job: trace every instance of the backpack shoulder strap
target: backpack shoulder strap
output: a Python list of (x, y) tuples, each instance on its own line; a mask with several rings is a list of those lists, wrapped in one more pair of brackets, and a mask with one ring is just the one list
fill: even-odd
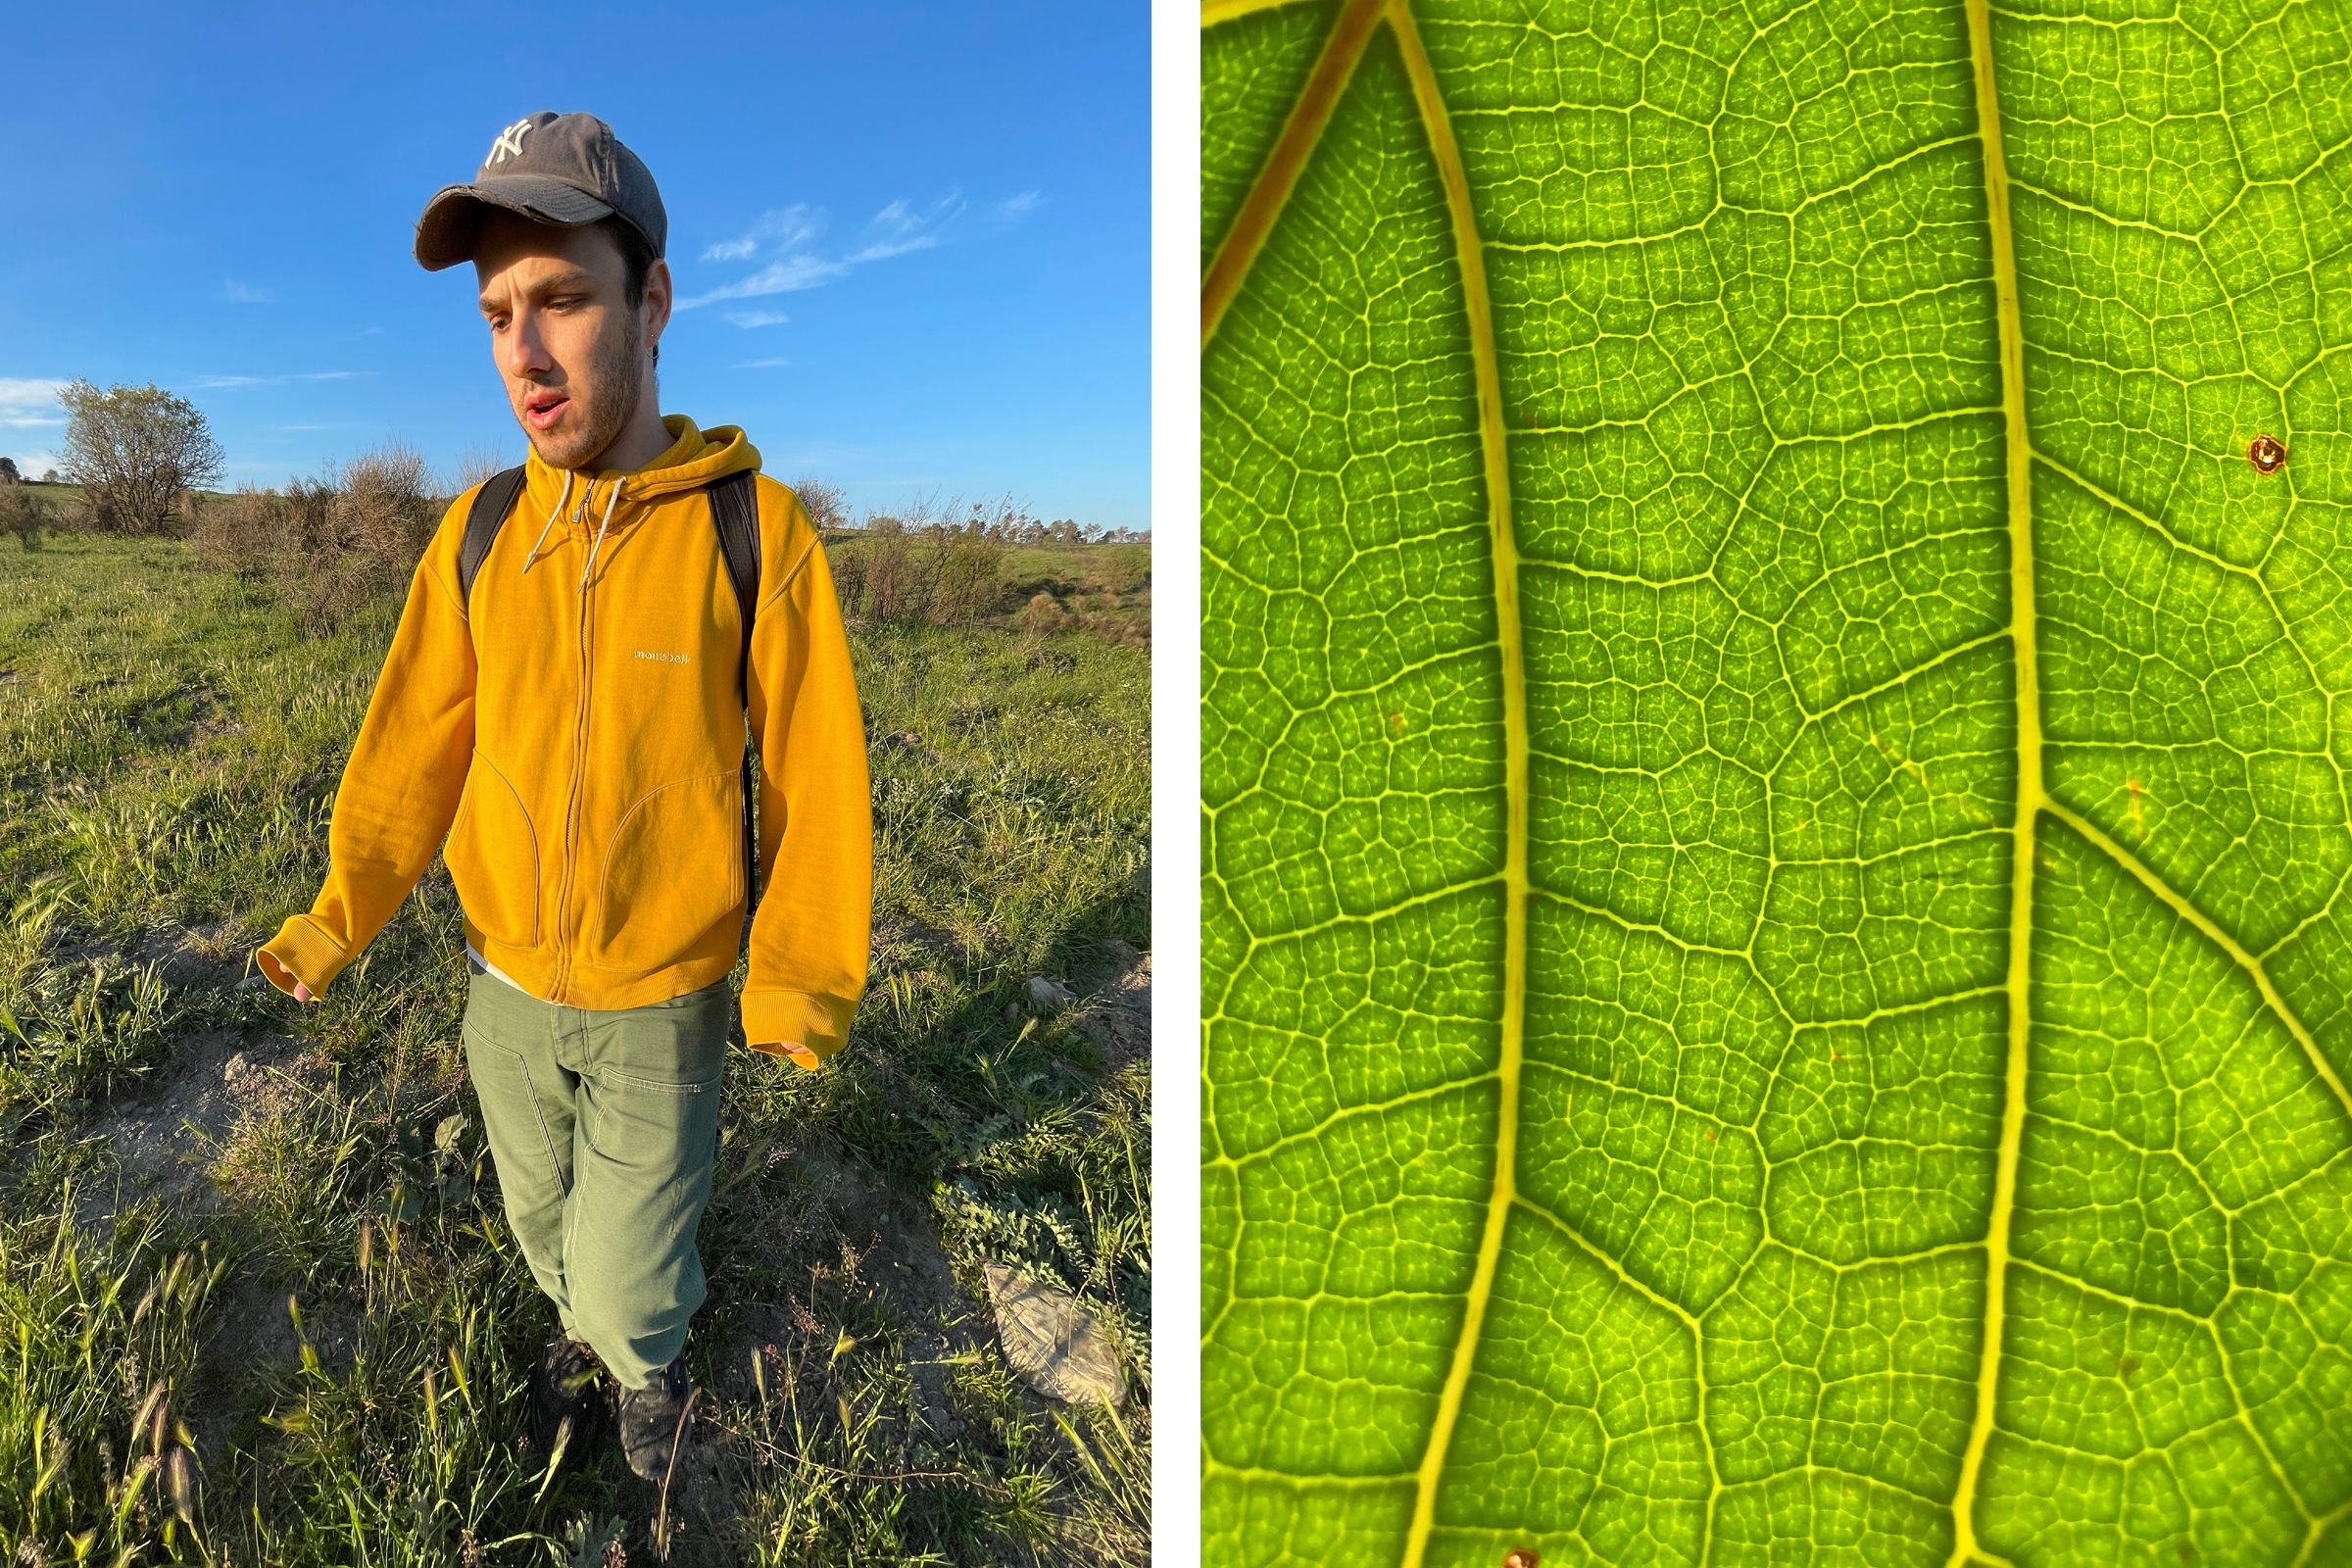
[(524, 465), (496, 473), (479, 487), (469, 508), (460, 554), (458, 569), (462, 600), (469, 607), (471, 585), (521, 490), (526, 471)]
[(723, 564), (738, 601), (742, 630), (742, 644), (738, 673), (739, 697), (748, 703), (748, 664), (757, 606), (760, 598), (760, 533), (755, 471), (744, 468), (706, 486)]
[[(760, 578), (760, 531), (755, 470), (741, 469), (706, 486), (723, 568), (737, 597), (742, 632), (738, 671), (738, 699), (748, 707), (748, 669)], [(759, 853), (754, 814), (755, 781), (748, 744), (742, 763), (743, 837), (747, 903), (756, 908), (760, 893), (758, 878)]]

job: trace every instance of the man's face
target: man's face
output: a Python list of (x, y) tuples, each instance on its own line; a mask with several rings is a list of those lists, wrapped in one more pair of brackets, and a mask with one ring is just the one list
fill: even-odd
[(475, 255), (480, 310), (491, 330), (493, 350), (514, 413), (544, 463), (563, 468), (581, 467), (600, 456), (630, 421), (645, 388), (649, 349), (666, 323), (669, 306), (667, 266), (658, 259), (649, 270), (641, 309), (632, 312), (625, 301), (623, 258), (608, 236), (593, 225), (569, 228), (541, 224), (499, 209), (486, 214)]

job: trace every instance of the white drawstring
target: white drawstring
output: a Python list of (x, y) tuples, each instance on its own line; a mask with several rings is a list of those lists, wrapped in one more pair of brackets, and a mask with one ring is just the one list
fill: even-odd
[(592, 572), (596, 557), (601, 548), (601, 543), (625, 480), (625, 476), (616, 479), (609, 498), (607, 507), (588, 560), (580, 580), (579, 589), (584, 594)]
[(526, 574), (537, 558), (540, 547), (553, 523), (562, 513), (568, 496), (573, 477), (573, 470), (564, 469), (564, 486), (556, 508), (552, 510), (526, 560), (522, 574)]

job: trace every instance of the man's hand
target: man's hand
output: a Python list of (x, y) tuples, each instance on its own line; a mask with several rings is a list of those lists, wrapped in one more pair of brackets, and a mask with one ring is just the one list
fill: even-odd
[(255, 954), (254, 961), (269, 977), (282, 972), (285, 979), (292, 982), (291, 994), (298, 1002), (306, 1004), (316, 1002), (318, 998), (305, 984), (279, 961), (265, 952)]

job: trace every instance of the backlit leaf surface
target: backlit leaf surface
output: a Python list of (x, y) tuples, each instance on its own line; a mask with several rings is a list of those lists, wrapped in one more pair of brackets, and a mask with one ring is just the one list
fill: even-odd
[[(2352, 1564), (2352, 13), (2330, 3), (1760, 4), (1436, 0), (1204, 8), (1204, 1528), (1215, 1564)], [(2246, 453), (2267, 432), (2290, 458), (2264, 475)]]

